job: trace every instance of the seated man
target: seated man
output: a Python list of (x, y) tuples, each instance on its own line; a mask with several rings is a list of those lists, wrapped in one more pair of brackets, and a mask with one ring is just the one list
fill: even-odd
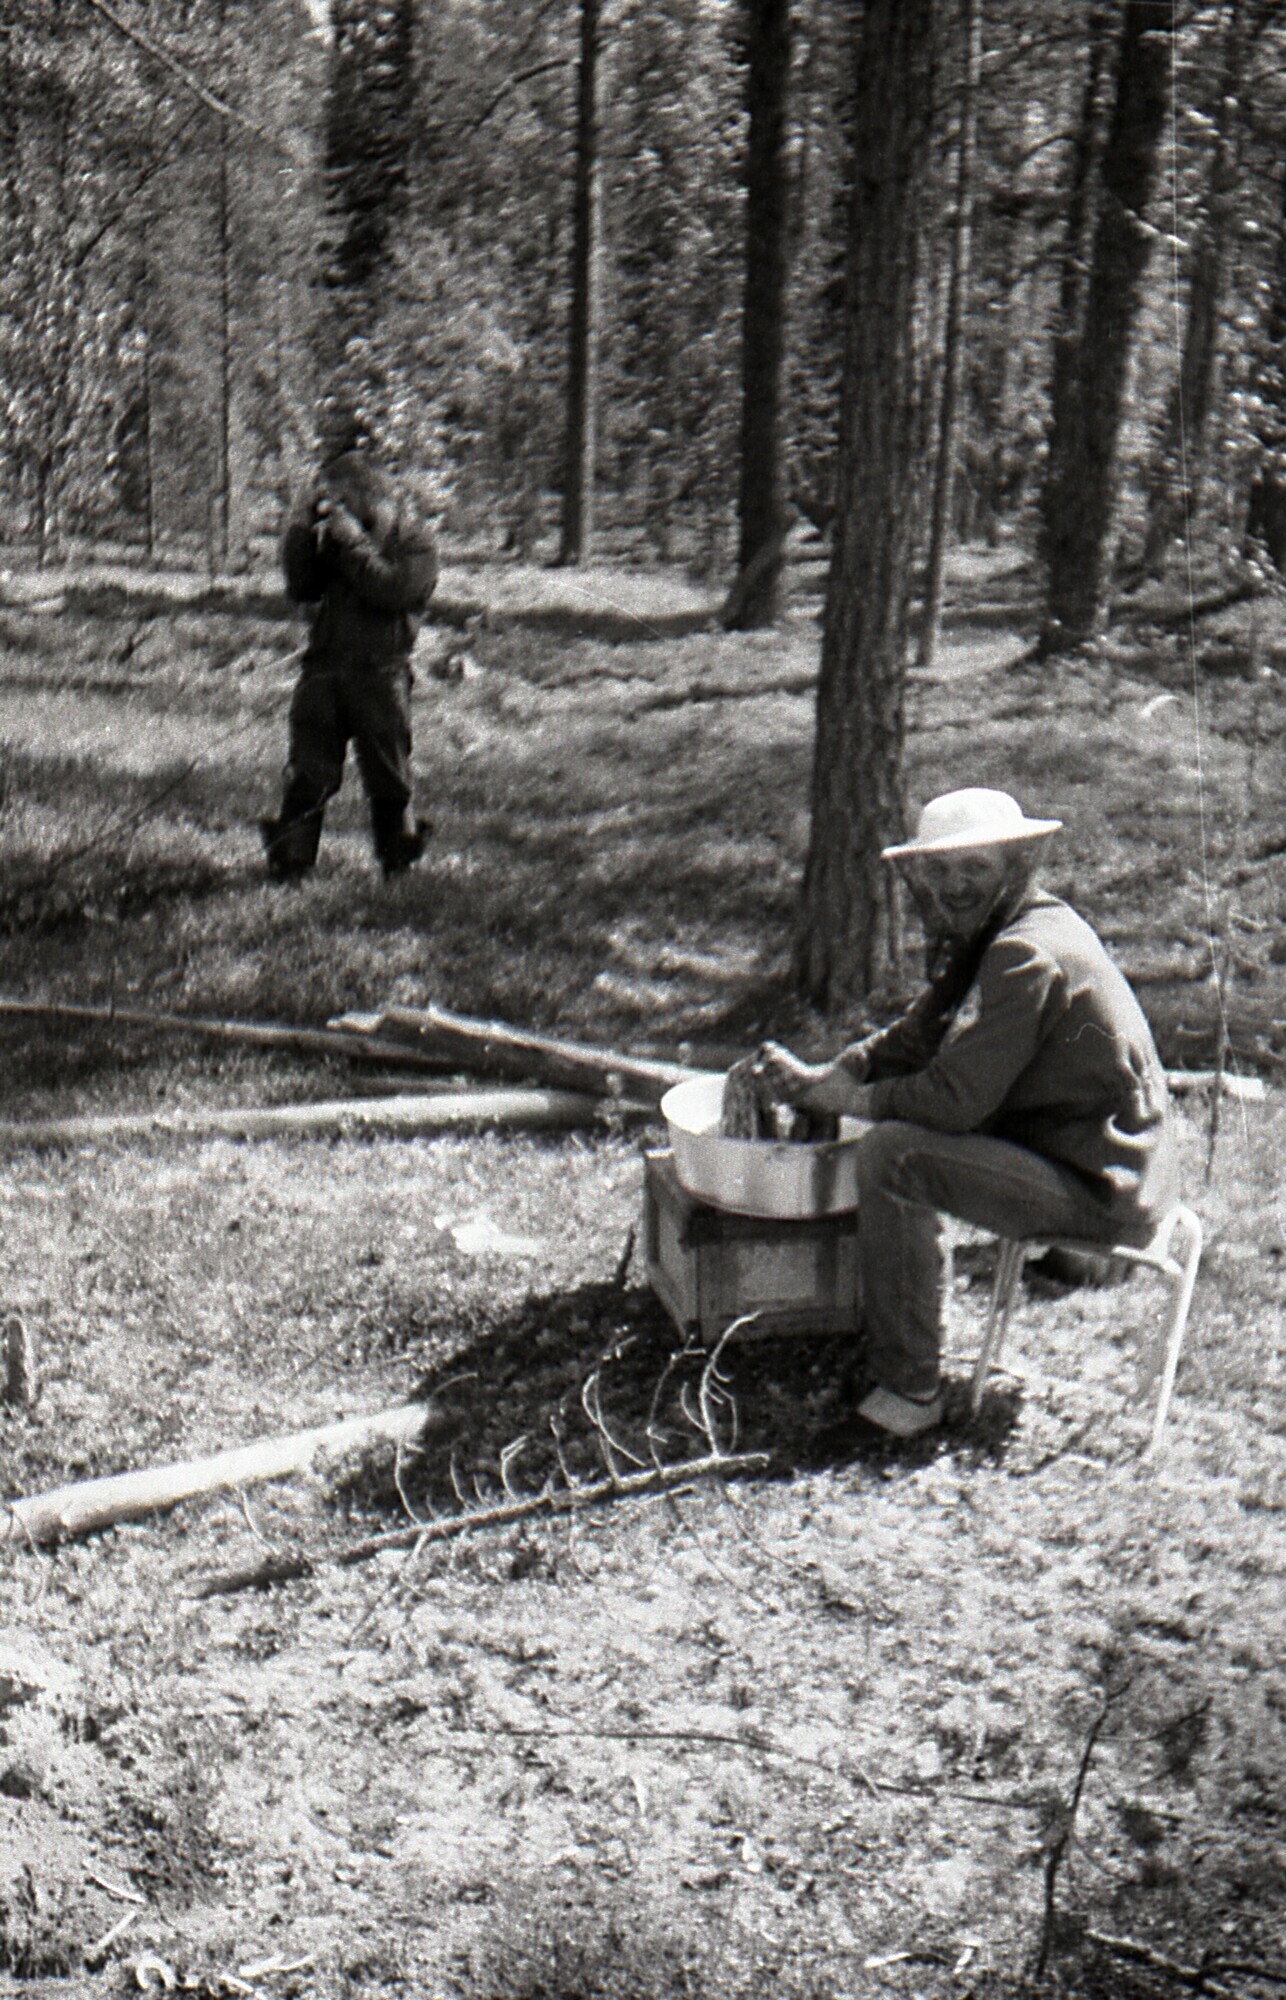
[(914, 838), (883, 852), (900, 869), (925, 923), (931, 984), (901, 1020), (842, 1051), (831, 1063), (807, 1064), (772, 1042), (761, 1051), (765, 1084), (785, 1101), (815, 1112), (845, 1113), (875, 1121), (860, 1139), (858, 1232), (866, 1365), (872, 1385), (857, 1407), (862, 1422), (885, 1434), (910, 1438), (936, 1425), (944, 1409), (939, 1377), (943, 1265), (937, 1217), (939, 1210), (1001, 1236), (1063, 1235), (1105, 1243), (1145, 1243), (1174, 1197), (1165, 1076), (1143, 1011), (1094, 932), (1070, 907), (1034, 886), (1035, 858), (1062, 822), (1026, 819), (1015, 800), (1003, 792), (969, 788), (926, 804)]

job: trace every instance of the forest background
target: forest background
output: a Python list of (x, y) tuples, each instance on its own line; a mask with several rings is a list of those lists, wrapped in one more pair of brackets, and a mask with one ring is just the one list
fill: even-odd
[(1189, 601), (1261, 596), (1286, 546), (1281, 471), (1285, 290), (1280, 9), (1254, 0), (1130, 0), (1123, 6), (789, 4), (789, 0), (418, 8), (409, 0), (111, 7), (106, 0), (13, 0), (0, 53), (0, 181), (10, 253), (0, 285), (0, 367), (7, 421), (0, 471), (0, 524), (11, 558), (83, 551), (244, 571), (266, 553), (291, 485), (357, 423), (424, 486), (446, 535), (574, 565), (606, 549), (729, 579), (726, 625), (771, 625), (800, 529), (825, 537), (830, 553), (798, 982), (830, 1008), (878, 985), (896, 923), (877, 849), (903, 829), (906, 655), (932, 659), (948, 541), (1023, 536), (1037, 560), (1042, 652), (1062, 652), (1100, 637), (1121, 594), (1170, 571)]
[[(1278, 5), (890, 0), (434, 0), (5, 0), (0, 10), (0, 933), (6, 1134), (0, 1261), (6, 1320), (33, 1333), (40, 1386), (0, 1408), (7, 1498), (427, 1395), (443, 1424), (422, 1453), (228, 1497), (46, 1552), (6, 1542), (0, 1729), (0, 1987), (67, 2000), (167, 1984), (198, 1994), (807, 1995), (1281, 1991), (1280, 1365), (1283, 1301), (1282, 479), (1286, 31)], [(943, 781), (1003, 784), (1067, 824), (1049, 869), (1126, 965), (1176, 1072), (1185, 1178), (1208, 1234), (1164, 1460), (1141, 1461), (1119, 1391), (1156, 1304), (1145, 1286), (1021, 1303), (1011, 1373), (972, 1416), (958, 1374), (985, 1309), (989, 1246), (957, 1243), (945, 1431), (904, 1458), (826, 1453), (843, 1356), (826, 1341), (734, 1346), (716, 1409), (771, 1461), (763, 1476), (673, 1498), (491, 1528), (473, 1517), (543, 1479), (593, 1482), (616, 1438), (641, 1457), (701, 1452), (711, 1383), (633, 1267), (642, 1175), (635, 1127), (615, 1116), (573, 1136), (362, 1137), (331, 1107), (330, 1142), (242, 1134), (241, 1114), (409, 1086), (289, 1039), (348, 1009), (428, 1000), (716, 1066), (769, 1029), (815, 1050), (915, 978), (877, 849)], [(381, 884), (351, 781), (331, 811), (316, 877), (285, 897), (265, 881), (253, 820), (274, 798), (298, 640), (275, 574), (281, 509), (331, 435), (356, 421), (421, 485), (443, 538), (443, 585), (417, 654), (417, 769), (438, 832), (418, 869)], [(348, 1546), (433, 1518), (445, 1544), (347, 1565)], [(80, 1112), (122, 1114), (106, 1141), (35, 1136)], [(212, 1577), (268, 1563), (290, 1582), (204, 1596)], [(270, 1049), (200, 1032), (228, 1021), (288, 1025)]]

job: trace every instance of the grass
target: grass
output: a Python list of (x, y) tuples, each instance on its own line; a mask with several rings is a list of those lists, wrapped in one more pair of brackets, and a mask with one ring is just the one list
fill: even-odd
[[(1220, 962), (1236, 1067), (1263, 1066), (1265, 1104), (1182, 1100), (1182, 1161), (1208, 1240), (1164, 1459), (1139, 1459), (1147, 1422), (1122, 1399), (1156, 1304), (1145, 1284), (1019, 1302), (1010, 1373), (970, 1418), (963, 1385), (987, 1298), (987, 1246), (958, 1244), (946, 1432), (904, 1453), (844, 1454), (827, 1445), (844, 1357), (833, 1340), (739, 1344), (728, 1356), (725, 1413), (772, 1462), (763, 1477), (337, 1569), (327, 1561), (356, 1538), (522, 1487), (602, 1470), (583, 1387), (595, 1369), (612, 1434), (637, 1454), (688, 1452), (702, 1355), (682, 1354), (635, 1258), (616, 1276), (640, 1207), (636, 1131), (415, 1142), (164, 1142), (8, 1156), (0, 1191), (0, 1296), (36, 1333), (45, 1387), (33, 1411), (0, 1411), (5, 1493), (183, 1456), (428, 1392), (443, 1420), (425, 1455), (211, 1499), (47, 1556), (0, 1547), (5, 1626), (70, 1669), (70, 1689), (0, 1720), (0, 1972), (35, 2000), (92, 2000), (144, 1979), (150, 1951), (185, 1990), (470, 2000), (1020, 1995), (1044, 1944), (1047, 1992), (1158, 1995), (1174, 1982), (1093, 1942), (1095, 1930), (1192, 1966), (1207, 1952), (1282, 1972), (1276, 1926), (1286, 1703), (1280, 1677), (1281, 1350), (1286, 1296), (1281, 1091), (1280, 716), (1235, 678), (1188, 687), (1152, 638), (1038, 670), (1022, 664), (1021, 573), (962, 564), (940, 670), (912, 677), (911, 793), (997, 782), (1068, 823), (1051, 868), (1136, 976), (1172, 1063), (1210, 1060), (1218, 1042), (1209, 945)], [(519, 578), (506, 572), (463, 681), (435, 680), (431, 631), (416, 694), (417, 766), (439, 829), (422, 868), (387, 886), (375, 870), (352, 777), (330, 818), (317, 876), (296, 894), (264, 884), (253, 820), (274, 799), (295, 630), (253, 601), (69, 595), (60, 615), (6, 610), (0, 659), (0, 992), (316, 1023), (336, 1012), (429, 998), (574, 1035), (716, 1060), (772, 1027), (817, 1047), (840, 1032), (793, 1002), (784, 975), (806, 832), (815, 607), (801, 603), (779, 634), (742, 641), (689, 629), (700, 607), (647, 578), (604, 579), (612, 623), (591, 622), (550, 581), (526, 624)], [(7, 1115), (337, 1095), (366, 1087), (364, 1071), (124, 1030), (5, 1028)], [(302, 1551), (315, 1573), (290, 1587), (196, 1601), (187, 1588), (209, 1572)], [(1070, 1843), (1045, 1892), (1076, 1775), (1108, 1693)], [(138, 1918), (92, 1969), (83, 1954), (130, 1907)], [(487, 1253), (484, 1222), (520, 1246)], [(1249, 2000), (1266, 1985), (1223, 1974)]]
[[(562, 635), (508, 613), (470, 635), (471, 677), (448, 684), (422, 671), (415, 712), (422, 794), (439, 827), (425, 866), (387, 888), (375, 878), (354, 778), (331, 812), (319, 875), (292, 899), (264, 888), (254, 819), (274, 801), (296, 627), (252, 609), (138, 617), (126, 601), (57, 619), (9, 611), (0, 716), (3, 775), (0, 979), (8, 989), (157, 997), (168, 1006), (314, 1021), (346, 1008), (437, 997), (469, 1010), (660, 1046), (738, 1041), (766, 1013), (817, 1037), (824, 1029), (793, 1010), (783, 980), (806, 841), (815, 624), (804, 605), (779, 634), (740, 640), (709, 632), (663, 637), (664, 599), (648, 615), (631, 609), (628, 577), (598, 583), (635, 621), (632, 638), (567, 637), (568, 605), (538, 606), (565, 619)], [(1052, 874), (1143, 968), (1160, 943), (1215, 957), (1227, 986), (1234, 1046), (1246, 1061), (1281, 1053), (1280, 980), (1270, 950), (1281, 911), (1259, 850), (1280, 841), (1281, 721), (1252, 684), (1225, 679), (1182, 696), (1152, 677), (1149, 655), (1014, 668), (1002, 637), (980, 655), (971, 636), (967, 672), (912, 678), (909, 786), (914, 797), (964, 779), (1004, 784), (1069, 823)], [(1219, 1021), (1209, 995), (1180, 980), (1156, 998), (1171, 1060), (1209, 1060)], [(741, 967), (743, 987), (674, 969), (675, 954)], [(516, 585), (502, 573), (494, 593), (506, 605)]]

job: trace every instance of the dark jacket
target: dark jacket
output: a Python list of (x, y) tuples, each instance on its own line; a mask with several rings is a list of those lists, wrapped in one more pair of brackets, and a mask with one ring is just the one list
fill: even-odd
[(310, 487), (296, 502), (284, 533), (282, 556), (287, 593), (295, 602), (314, 607), (304, 664), (367, 673), (408, 662), (421, 615), (427, 607), (437, 580), (438, 564), (433, 533), (412, 503), (386, 481), (378, 482), (385, 502), (384, 525), (376, 527), (369, 510), (356, 508), (340, 522), (321, 522), (317, 515), (318, 487)]
[(1003, 1138), (1073, 1168), (1099, 1184), (1103, 1193), (1154, 1211), (1172, 1196), (1166, 1128), (1168, 1100), (1165, 1078), (1147, 1021), (1130, 987), (1091, 927), (1066, 904), (1040, 891), (1031, 893), (986, 945), (975, 978), (928, 1048), (922, 1009), (844, 1052), (845, 1067), (874, 1083), (872, 1110), (877, 1119), (895, 1118), (951, 1133), (980, 1132)]

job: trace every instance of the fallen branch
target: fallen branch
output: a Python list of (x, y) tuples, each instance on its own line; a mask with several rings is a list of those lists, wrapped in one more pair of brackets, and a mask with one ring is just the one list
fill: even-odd
[(439, 1071), (444, 1067), (443, 1060), (426, 1056), (401, 1042), (382, 1044), (378, 1039), (332, 1028), (316, 1028), (245, 1021), (233, 1018), (196, 1016), (107, 1005), (35, 1002), (0, 998), (0, 1021), (22, 1019), (188, 1033), (203, 1038), (284, 1051), (360, 1057)]
[(258, 1139), (291, 1136), (346, 1138), (366, 1136), (430, 1137), (445, 1130), (482, 1127), (525, 1128), (571, 1127), (591, 1123), (601, 1112), (601, 1099), (582, 1094), (538, 1089), (499, 1091), (477, 1089), (367, 1100), (355, 1099), (304, 1105), (201, 1110), (193, 1112), (108, 1115), (0, 1124), (0, 1153), (55, 1146), (82, 1146), (148, 1137)]
[[(627, 1725), (617, 1728), (522, 1726), (489, 1719), (484, 1729), (457, 1728), (444, 1732), (441, 1740), (506, 1737), (520, 1740), (691, 1743), (703, 1746), (728, 1747), (774, 1756), (818, 1771), (828, 1777), (848, 1782), (851, 1774), (773, 1740), (759, 1731), (748, 1730), (743, 1734), (712, 1729), (636, 1727)], [(861, 1772), (861, 1782), (885, 1790), (880, 1781), (871, 1781)]]
[(298, 169), (309, 169), (312, 163), (303, 153), (281, 136), (262, 127), (204, 85), (194, 73), (167, 48), (129, 23), (102, 0), (85, 0), (85, 4), (107, 21), (122, 35), (163, 67), (206, 108), (260, 140), (276, 155)]
[(125, 1913), (97, 1940), (85, 1946), (83, 1954), (84, 1963), (91, 1970), (99, 1968), (113, 1944), (117, 1943), (139, 1919), (142, 1912), (138, 1909), (131, 1909)]
[[(1115, 1955), (1164, 1973), (1181, 1983), (1201, 1992), (1219, 1996), (1233, 1991), (1212, 1975), (1225, 1967), (1217, 1961), (1197, 1966), (1187, 1966), (1150, 1947), (1127, 1938), (1087, 1929), (1084, 1934), (1089, 1941)], [(1265, 1974), (1256, 1970), (1253, 1976), (1274, 1979), (1271, 1973)], [(1286, 1983), (1285, 1979), (1274, 1983)]]
[(9, 1503), (0, 1522), (0, 1541), (22, 1541), (33, 1546), (54, 1544), (169, 1508), (181, 1501), (230, 1488), (306, 1472), (321, 1454), (336, 1456), (377, 1443), (406, 1442), (421, 1437), (432, 1414), (431, 1405), (416, 1403), (226, 1450), (208, 1458), (121, 1473), (64, 1487)]
[(1163, 628), (1182, 626), (1230, 608), (1240, 603), (1267, 595), (1267, 586), (1257, 578), (1247, 577), (1210, 591), (1201, 596), (1192, 596), (1167, 603), (1134, 603), (1120, 606), (1140, 624)]
[(687, 1066), (624, 1054), (521, 1030), (502, 1022), (464, 1017), (432, 1004), (422, 1009), (394, 1007), (375, 1014), (346, 1014), (327, 1024), (333, 1029), (413, 1050), (481, 1073), (654, 1105), (675, 1084), (698, 1073)]
[(764, 1452), (733, 1456), (713, 1455), (691, 1462), (654, 1467), (645, 1471), (563, 1488), (547, 1488), (525, 1499), (469, 1511), (371, 1537), (315, 1560), (303, 1556), (278, 1559), (198, 1578), (185, 1594), (200, 1600), (310, 1575), (319, 1567), (351, 1567), (389, 1551), (409, 1549), (417, 1553), (424, 1545), (450, 1539), (478, 1529), (502, 1527), (540, 1515), (561, 1515), (605, 1501), (669, 1490), (703, 1478), (761, 1471), (771, 1462)]
[(663, 691), (638, 701), (630, 712), (635, 716), (724, 700), (737, 701), (758, 699), (780, 694), (797, 695), (813, 694), (816, 690), (817, 676), (815, 670), (780, 676), (767, 681), (728, 683), (696, 681), (684, 688)]
[(1167, 1080), (1171, 1095), (1184, 1096), (1212, 1089), (1243, 1103), (1264, 1103), (1266, 1099), (1266, 1087), (1263, 1078), (1242, 1076), (1225, 1070), (1167, 1071)]

